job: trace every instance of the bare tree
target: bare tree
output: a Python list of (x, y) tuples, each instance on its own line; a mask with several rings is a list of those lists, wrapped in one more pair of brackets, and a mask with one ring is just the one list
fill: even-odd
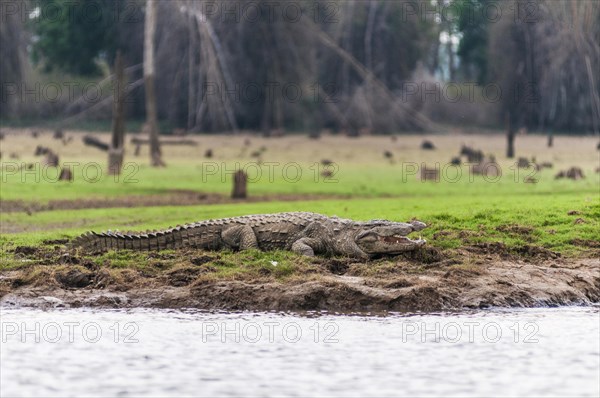
[[(19, 13), (4, 13), (4, 7), (2, 7), (3, 12), (1, 16), (0, 31), (0, 83), (3, 89), (9, 85), (14, 85), (23, 82), (27, 77), (27, 73), (30, 69), (27, 60), (26, 50), (27, 44), (27, 33)], [(21, 107), (19, 105), (18, 95), (6, 95), (2, 100), (2, 105), (0, 108), (0, 116), (4, 117), (13, 116), (21, 112)], [(20, 7), (24, 7), (24, 3), (17, 6)], [(13, 2), (13, 6), (17, 5), (17, 2)]]
[(165, 165), (162, 159), (159, 139), (158, 136), (158, 124), (155, 85), (154, 50), (154, 40), (156, 28), (156, 18), (157, 0), (147, 0), (146, 5), (144, 40), (144, 72), (146, 107), (146, 127), (149, 133), (150, 145), (150, 159), (152, 167), (160, 167)]
[[(158, 120), (168, 119), (171, 125), (194, 131), (235, 131), (239, 129), (257, 130), (263, 126), (271, 132), (288, 127), (309, 129), (318, 132), (324, 126), (347, 129), (371, 128), (375, 133), (429, 128), (417, 100), (400, 101), (407, 79), (411, 79), (417, 63), (430, 45), (431, 36), (427, 31), (433, 22), (418, 15), (404, 15), (406, 21), (400, 24), (397, 18), (404, 8), (398, 2), (378, 1), (366, 2), (330, 2), (340, 6), (335, 16), (328, 15), (329, 4), (320, 4), (314, 18), (300, 18), (295, 24), (280, 15), (273, 18), (263, 15), (255, 19), (206, 11), (242, 9), (247, 0), (235, 0), (222, 8), (212, 0), (143, 1), (137, 0), (123, 0), (129, 6), (139, 8), (140, 16), (145, 11), (145, 20), (119, 26), (117, 34), (127, 65), (144, 64), (144, 71), (126, 69), (128, 80), (134, 82), (127, 87), (127, 92), (143, 101), (132, 101), (128, 113), (148, 119), (144, 130), (152, 137), (151, 164), (162, 164), (158, 131)], [(106, 96), (93, 103), (86, 103), (83, 97), (66, 105), (65, 115), (69, 124), (88, 116), (110, 117), (113, 98)], [(258, 0), (256, 6), (268, 5), (268, 0)], [(108, 76), (98, 84), (108, 84), (112, 77)], [(0, 31), (6, 37), (7, 27), (2, 24)], [(130, 91), (143, 84), (146, 90)], [(0, 54), (7, 53), (3, 45)], [(0, 55), (0, 64), (6, 61)]]
[[(590, 131), (600, 129), (600, 100), (598, 96), (600, 81), (598, 74), (600, 66), (600, 2), (593, 0), (537, 0), (535, 18), (520, 13), (518, 18), (513, 18), (508, 12), (503, 13), (499, 21), (490, 26), (489, 39), (490, 76), (507, 94), (502, 97), (503, 112), (510, 111), (515, 131), (524, 125), (530, 128), (542, 127), (548, 129), (548, 147), (553, 144), (552, 134), (557, 131)], [(531, 4), (526, 0), (512, 0), (498, 4), (506, 9), (525, 10)]]
[[(199, 93), (195, 95), (197, 104), (196, 121), (194, 129), (198, 129), (204, 113), (210, 111), (211, 117), (219, 119), (216, 124), (220, 127), (228, 125), (229, 129), (235, 133), (239, 131), (232, 102), (228, 95), (203, 95), (209, 86), (221, 88), (225, 91), (234, 89), (233, 79), (229, 64), (231, 60), (223, 47), (222, 43), (209, 18), (203, 12), (197, 1), (181, 1), (173, 3), (180, 12), (188, 15), (186, 21), (189, 25), (190, 48), (199, 46), (201, 54), (200, 71), (198, 79)], [(194, 51), (189, 50), (190, 57), (194, 56)], [(190, 126), (192, 118), (188, 114), (188, 119)], [(192, 86), (188, 95), (192, 98)], [(189, 65), (193, 67), (194, 62), (190, 60)], [(188, 109), (192, 109), (188, 103)]]
[(195, 82), (196, 78), (195, 74), (196, 70), (196, 64), (198, 43), (197, 28), (195, 24), (195, 19), (191, 14), (188, 17), (188, 26), (187, 26), (189, 35), (188, 40), (188, 102), (187, 129), (191, 130), (194, 126), (195, 93)]
[(108, 152), (108, 165), (109, 173), (113, 175), (119, 175), (121, 171), (123, 161), (124, 151), (125, 121), (124, 105), (125, 91), (125, 74), (122, 55), (119, 50), (116, 55), (115, 66), (115, 91), (113, 95), (113, 120), (111, 146)]

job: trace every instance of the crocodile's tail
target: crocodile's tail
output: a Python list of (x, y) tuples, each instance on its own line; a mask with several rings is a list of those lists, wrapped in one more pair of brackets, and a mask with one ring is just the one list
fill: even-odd
[(72, 240), (69, 244), (69, 249), (75, 249), (79, 248), (87, 252), (103, 252), (111, 250), (136, 250), (141, 251), (156, 250), (175, 249), (185, 247), (198, 247), (200, 242), (199, 229), (192, 225), (185, 225), (158, 231), (148, 231), (141, 233), (124, 233), (110, 231), (102, 233), (88, 232)]

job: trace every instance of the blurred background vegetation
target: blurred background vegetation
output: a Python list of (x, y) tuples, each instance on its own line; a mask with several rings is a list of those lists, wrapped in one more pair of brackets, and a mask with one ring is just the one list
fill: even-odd
[[(199, 132), (261, 131), (267, 134), (286, 131), (320, 132), (324, 128), (354, 134), (359, 132), (386, 133), (405, 131), (435, 131), (440, 125), (504, 128), (509, 121), (515, 128), (582, 133), (600, 131), (600, 2), (593, 0), (543, 0), (303, 1), (228, 1), (156, 0), (155, 68), (158, 117), (164, 133), (176, 128)], [(123, 55), (128, 84), (127, 120), (140, 122), (145, 116), (143, 73), (145, 11), (149, 0), (2, 0), (0, 35), (0, 81), (2, 88), (0, 119), (4, 125), (55, 124), (68, 128), (75, 125), (110, 126), (112, 107), (112, 83), (117, 50)], [(102, 87), (102, 94), (97, 98), (97, 90), (89, 87)], [(62, 94), (53, 98), (57, 85)]]

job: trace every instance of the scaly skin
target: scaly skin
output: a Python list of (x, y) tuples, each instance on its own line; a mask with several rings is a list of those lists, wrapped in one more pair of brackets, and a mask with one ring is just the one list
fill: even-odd
[(427, 226), (419, 221), (403, 223), (380, 220), (361, 222), (313, 213), (301, 212), (243, 216), (203, 221), (158, 231), (147, 231), (143, 233), (122, 233), (109, 231), (104, 233), (89, 232), (73, 240), (70, 247), (92, 252), (123, 249), (136, 250), (152, 250), (177, 249), (186, 247), (213, 250), (228, 248), (234, 250), (243, 250), (255, 248), (267, 251), (279, 249), (290, 250), (303, 255), (312, 256), (316, 254), (339, 255), (360, 259), (364, 259), (383, 254), (395, 254), (412, 250), (425, 243), (423, 239), (412, 240), (406, 237), (412, 232), (421, 230)]

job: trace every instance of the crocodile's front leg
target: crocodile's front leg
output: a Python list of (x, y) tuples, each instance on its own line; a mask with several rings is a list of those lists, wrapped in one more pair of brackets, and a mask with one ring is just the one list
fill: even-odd
[(235, 250), (245, 250), (258, 248), (257, 236), (251, 226), (247, 225), (236, 225), (238, 226), (233, 226), (226, 229), (221, 233), (221, 237), (226, 246)]
[(291, 248), (293, 252), (303, 255), (311, 257), (315, 257), (315, 252), (320, 253), (326, 251), (322, 248), (324, 247), (322, 240), (315, 238), (309, 238), (306, 237), (299, 239), (293, 243)]
[(292, 243), (291, 248), (292, 251), (299, 254), (312, 257), (317, 253), (321, 253), (322, 254), (330, 252), (331, 243), (329, 238), (331, 232), (323, 223), (315, 221), (309, 224), (302, 233), (300, 238)]

